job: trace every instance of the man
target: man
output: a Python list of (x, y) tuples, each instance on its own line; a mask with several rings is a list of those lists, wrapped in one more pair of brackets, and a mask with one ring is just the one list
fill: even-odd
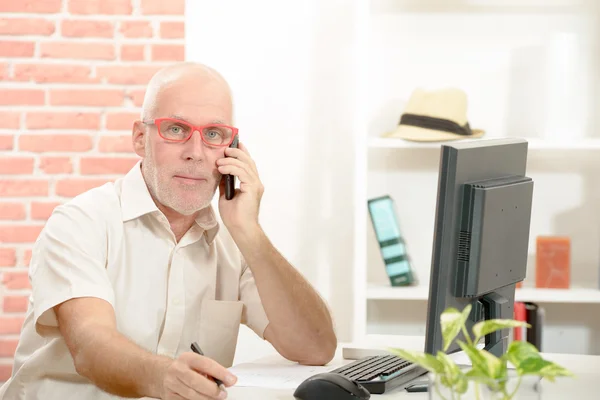
[[(245, 323), (286, 358), (304, 364), (325, 364), (332, 359), (337, 343), (328, 309), (313, 288), (274, 248), (259, 225), (258, 216), (263, 188), (255, 164), (241, 138), (239, 148), (228, 148), (238, 130), (232, 126), (232, 100), (228, 85), (217, 72), (200, 64), (182, 63), (160, 70), (148, 84), (140, 121), (134, 122), (132, 136), (134, 150), (142, 159), (124, 178), (89, 191), (56, 208), (34, 246), (30, 268), (32, 296), (15, 357), (12, 377), (0, 390), (0, 400), (109, 399), (120, 397), (147, 397), (167, 399), (226, 398), (226, 391), (215, 384), (214, 377), (230, 387), (237, 379), (225, 368), (231, 365), (240, 323)], [(232, 200), (225, 199), (223, 174), (235, 175), (241, 183)], [(210, 204), (218, 186), (220, 225)], [(206, 356), (189, 351), (192, 342), (197, 342)]]

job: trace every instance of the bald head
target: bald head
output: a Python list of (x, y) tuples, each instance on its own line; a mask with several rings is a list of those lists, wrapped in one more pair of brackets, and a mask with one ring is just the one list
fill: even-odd
[(177, 90), (177, 87), (184, 87), (189, 90), (210, 90), (228, 97), (230, 102), (232, 102), (231, 90), (227, 82), (217, 71), (212, 68), (202, 64), (190, 62), (183, 62), (168, 66), (160, 70), (152, 77), (147, 86), (141, 113), (141, 120), (148, 120), (156, 118), (156, 112), (162, 96), (167, 88)]
[[(142, 172), (149, 190), (155, 202), (182, 215), (191, 215), (209, 205), (221, 180), (221, 176), (217, 168), (217, 159), (224, 157), (224, 147), (206, 146), (201, 135), (202, 129), (194, 130), (189, 138), (181, 143), (167, 140), (161, 132), (161, 126), (165, 127), (167, 133), (172, 129), (179, 129), (183, 126), (233, 125), (231, 92), (229, 86), (223, 77), (213, 69), (204, 65), (186, 62), (169, 66), (154, 74), (147, 87), (141, 116), (143, 123), (137, 120), (133, 128), (133, 143), (135, 151), (142, 159)], [(166, 119), (167, 125), (155, 122), (157, 118)]]

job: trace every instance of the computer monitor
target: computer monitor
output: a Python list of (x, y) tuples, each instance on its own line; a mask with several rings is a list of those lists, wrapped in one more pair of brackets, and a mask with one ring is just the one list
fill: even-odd
[[(450, 306), (461, 310), (468, 304), (472, 304), (472, 311), (466, 325), (469, 332), (474, 324), (482, 319), (512, 318), (516, 284), (525, 278), (528, 250), (533, 189), (533, 180), (526, 176), (528, 143), (520, 138), (477, 140), (441, 145), (437, 198), (426, 331), (425, 352), (434, 355), (443, 348), (440, 314)], [(498, 356), (505, 353), (508, 345), (509, 329), (485, 336), (485, 349)], [(455, 343), (446, 352), (451, 353), (461, 350)]]

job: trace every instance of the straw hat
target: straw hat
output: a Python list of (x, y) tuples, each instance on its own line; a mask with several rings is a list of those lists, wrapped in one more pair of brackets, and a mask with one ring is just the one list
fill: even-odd
[(401, 138), (406, 140), (426, 142), (455, 140), (482, 137), (485, 130), (471, 129), (467, 120), (467, 96), (461, 89), (449, 88), (435, 91), (426, 91), (422, 89), (416, 89), (412, 94), (401, 117), (399, 124), (395, 130), (382, 136), (386, 137)]

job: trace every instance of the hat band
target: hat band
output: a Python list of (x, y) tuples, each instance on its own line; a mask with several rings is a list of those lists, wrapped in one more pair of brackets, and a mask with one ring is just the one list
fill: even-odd
[(453, 133), (466, 136), (469, 136), (473, 134), (468, 122), (463, 127), (455, 122), (450, 120), (426, 116), (407, 113), (402, 115), (400, 121), (400, 125), (409, 125), (429, 129)]

